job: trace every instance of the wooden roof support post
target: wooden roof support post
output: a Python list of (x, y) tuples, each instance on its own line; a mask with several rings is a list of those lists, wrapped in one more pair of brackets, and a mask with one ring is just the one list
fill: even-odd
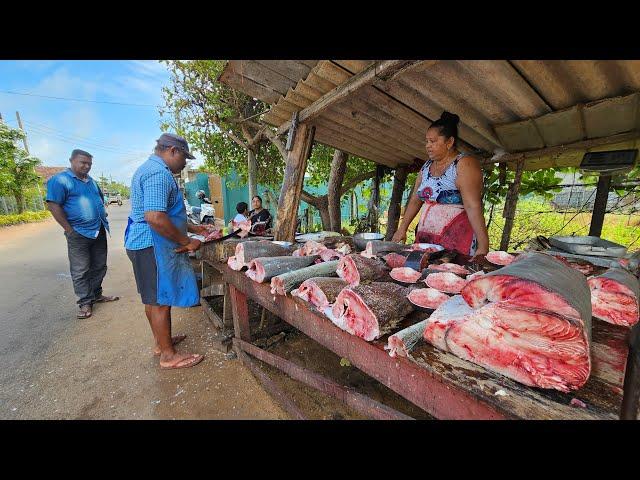
[(600, 237), (601, 235), (606, 209), (609, 191), (611, 183), (611, 175), (600, 175), (597, 186), (596, 196), (590, 225), (589, 236), (593, 236)]
[(371, 203), (372, 207), (370, 213), (370, 220), (371, 231), (377, 233), (379, 232), (379, 220), (380, 198), (380, 182), (384, 174), (384, 167), (381, 165), (376, 165), (376, 174), (373, 181), (372, 185), (371, 196), (372, 196)]
[(310, 154), (316, 128), (304, 123), (298, 125), (291, 151), (288, 154), (282, 188), (280, 194), (277, 213), (277, 222), (275, 230), (275, 240), (286, 241), (294, 241), (297, 222), (297, 216), (308, 158)]
[(399, 224), (402, 198), (406, 183), (408, 172), (406, 166), (400, 166), (395, 170), (393, 188), (388, 211), (387, 222), (387, 226), (385, 240), (390, 241), (395, 233)]
[(503, 218), (506, 218), (500, 245), (500, 250), (506, 251), (508, 248), (514, 222), (517, 203), (524, 165), (524, 159), (517, 161), (514, 182), (509, 186), (506, 198), (505, 205), (503, 212)]

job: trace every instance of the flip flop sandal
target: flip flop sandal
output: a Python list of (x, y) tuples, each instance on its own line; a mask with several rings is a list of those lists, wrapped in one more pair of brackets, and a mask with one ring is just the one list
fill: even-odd
[(77, 318), (80, 319), (84, 319), (88, 318), (92, 316), (92, 311), (90, 308), (87, 310), (80, 310), (77, 315)]
[[(184, 340), (186, 339), (186, 335), (177, 335), (173, 337), (172, 338), (172, 345), (174, 346), (180, 343)], [(160, 352), (153, 352), (154, 356), (159, 356), (160, 354)]]
[[(190, 361), (186, 359), (182, 360), (177, 365), (164, 367), (160, 366), (161, 369), (176, 369), (193, 367), (199, 363), (204, 359), (204, 355), (198, 354), (196, 356), (192, 357)], [(183, 363), (187, 361), (189, 363)]]
[(96, 300), (92, 303), (103, 303), (115, 301), (119, 300), (119, 297), (117, 296), (103, 296)]

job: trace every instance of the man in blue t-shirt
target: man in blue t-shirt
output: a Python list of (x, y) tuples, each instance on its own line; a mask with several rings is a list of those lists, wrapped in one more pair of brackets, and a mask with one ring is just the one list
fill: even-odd
[(92, 155), (85, 151), (76, 149), (71, 154), (70, 163), (72, 167), (52, 177), (47, 181), (47, 205), (56, 221), (62, 226), (67, 241), (70, 270), (75, 293), (79, 298), (77, 302), (79, 306), (78, 318), (89, 318), (92, 314), (93, 303), (116, 301), (120, 298), (116, 296), (107, 296), (102, 294), (102, 282), (107, 270), (107, 242), (106, 233), (109, 229), (104, 203), (104, 197), (97, 183), (88, 174), (92, 165)]

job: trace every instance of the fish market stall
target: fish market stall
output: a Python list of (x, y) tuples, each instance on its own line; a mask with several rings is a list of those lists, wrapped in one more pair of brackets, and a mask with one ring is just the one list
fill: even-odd
[[(293, 378), (336, 397), (372, 418), (408, 418), (401, 413), (252, 344), (248, 316), (247, 301), (252, 300), (334, 353), (347, 359), (353, 365), (436, 418), (447, 419), (616, 419), (637, 408), (638, 384), (624, 386), (628, 363), (638, 376), (629, 353), (631, 329), (593, 318), (590, 343), (591, 370), (587, 381), (577, 389), (566, 392), (528, 386), (422, 341), (405, 354), (390, 355), (389, 338), (430, 318), (428, 310), (416, 309), (403, 317), (387, 332), (369, 341), (338, 326), (321, 302), (318, 308), (298, 296), (295, 288), (286, 295), (274, 293), (274, 280), (257, 281), (235, 264), (232, 253), (237, 253), (238, 241), (227, 241), (203, 251), (203, 258), (220, 271), (228, 284), (235, 335), (233, 345), (240, 358), (250, 366), (254, 357), (282, 370)], [(438, 251), (422, 273), (422, 277), (435, 273), (449, 273), (473, 267), (465, 263), (465, 256)], [(296, 418), (300, 418), (300, 412), (266, 377), (261, 379), (271, 391)], [(295, 245), (298, 256), (306, 252), (309, 259), (318, 260), (320, 252), (308, 243)], [(327, 255), (328, 260), (309, 267), (296, 266), (291, 272), (323, 268), (323, 264), (341, 268)], [(375, 243), (361, 252), (352, 254), (366, 259), (377, 248)], [(402, 288), (402, 282), (389, 277), (379, 278), (398, 288)], [(410, 252), (392, 252), (378, 251), (380, 259), (392, 253), (410, 256)], [(361, 279), (364, 285), (369, 284), (371, 278), (364, 272)], [(335, 293), (327, 299), (337, 301)], [(334, 276), (332, 282), (343, 281)], [(489, 271), (493, 268), (487, 264), (484, 268)], [(263, 263), (269, 268), (273, 261)], [(249, 257), (251, 249), (244, 248)], [(304, 283), (296, 290), (303, 290)], [(343, 254), (342, 259), (351, 257)]]

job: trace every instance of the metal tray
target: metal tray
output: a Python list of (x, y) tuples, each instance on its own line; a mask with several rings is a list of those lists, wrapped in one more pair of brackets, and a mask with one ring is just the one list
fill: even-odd
[(612, 257), (622, 257), (627, 253), (627, 248), (616, 243), (593, 236), (560, 236), (558, 237), (550, 237), (549, 241), (551, 245), (565, 251), (581, 255), (601, 256)]

